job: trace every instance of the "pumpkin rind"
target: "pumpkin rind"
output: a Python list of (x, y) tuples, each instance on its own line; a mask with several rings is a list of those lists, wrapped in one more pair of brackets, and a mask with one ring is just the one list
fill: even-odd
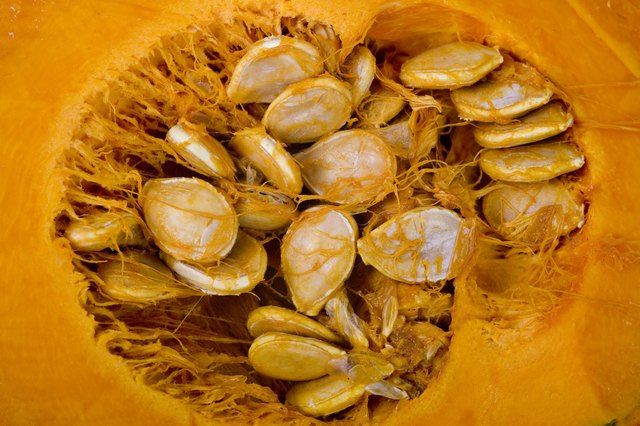
[[(640, 21), (640, 13), (623, 3), (580, 0), (540, 0), (533, 9), (528, 1), (499, 0), (486, 4), (470, 0), (395, 1), (390, 8), (382, 2), (335, 1), (331, 3), (295, 0), (288, 2), (251, 1), (251, 9), (271, 10), (331, 22), (344, 39), (356, 39), (376, 13), (380, 12), (370, 36), (404, 45), (414, 54), (423, 48), (434, 28), (455, 28), (461, 21), (482, 22), (464, 28), (466, 37), (482, 37), (530, 61), (568, 94), (577, 120), (575, 128), (588, 165), (585, 181), (591, 202), (586, 226), (562, 254), (576, 263), (575, 293), (548, 315), (545, 326), (524, 340), (509, 340), (507, 331), (496, 331), (485, 320), (469, 319), (470, 303), (464, 298), (466, 282), (459, 280), (456, 291), (454, 335), (445, 369), (418, 400), (403, 402), (392, 413), (377, 411), (374, 418), (387, 424), (500, 424), (516, 418), (521, 424), (604, 424), (614, 419), (632, 422), (639, 415), (630, 413), (640, 405), (640, 298), (638, 253), (640, 202), (637, 183), (640, 178), (640, 131), (634, 122), (640, 114), (640, 46), (638, 29), (628, 23)], [(177, 31), (206, 16), (228, 21), (234, 8), (222, 1), (152, 2), (129, 0), (102, 5), (48, 1), (3, 8), (0, 71), (0, 135), (5, 143), (0, 144), (0, 204), (4, 210), (0, 233), (2, 280), (0, 352), (0, 417), (5, 424), (63, 424), (86, 423), (113, 424), (203, 424), (207, 421), (172, 398), (135, 382), (126, 367), (94, 339), (93, 323), (78, 304), (78, 276), (71, 266), (71, 253), (61, 240), (51, 240), (51, 224), (61, 196), (61, 177), (54, 166), (70, 140), (81, 101), (134, 58), (143, 56), (160, 35)], [(462, 12), (457, 19), (448, 8)]]

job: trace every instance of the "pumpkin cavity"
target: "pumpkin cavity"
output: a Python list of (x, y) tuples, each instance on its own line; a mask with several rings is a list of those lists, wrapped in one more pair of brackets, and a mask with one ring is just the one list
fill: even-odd
[(67, 239), (76, 270), (82, 274), (80, 303), (95, 322), (96, 343), (123, 360), (138, 381), (181, 400), (206, 417), (231, 421), (298, 422), (312, 417), (366, 424), (377, 406), (421, 395), (446, 364), (448, 346), (458, 327), (469, 319), (485, 321), (492, 339), (523, 338), (535, 330), (573, 284), (571, 269), (563, 260), (562, 249), (586, 222), (579, 178), (584, 159), (572, 128), (571, 107), (539, 71), (482, 40), (437, 39), (412, 58), (400, 46), (362, 36), (362, 42), (343, 41), (329, 24), (239, 11), (236, 21), (205, 23), (165, 37), (84, 104), (84, 112), (60, 165), (65, 172), (65, 193), (55, 222), (56, 238)]

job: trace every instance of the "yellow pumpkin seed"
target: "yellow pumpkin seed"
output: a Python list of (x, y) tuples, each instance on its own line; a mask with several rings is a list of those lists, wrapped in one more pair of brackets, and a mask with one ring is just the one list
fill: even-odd
[(301, 164), (303, 179), (308, 189), (329, 201), (342, 204), (356, 204), (382, 198), (394, 189), (394, 181), (396, 170), (396, 160), (393, 154), (382, 140), (371, 133), (357, 129), (352, 129), (335, 133), (318, 141), (309, 148), (293, 156)]
[(166, 179), (152, 179), (145, 184), (140, 198), (144, 213), (146, 223), (160, 249), (178, 259), (201, 263), (211, 263), (227, 255), (235, 243), (238, 227), (238, 221), (234, 210), (223, 194), (210, 184), (197, 178), (170, 178)]
[(478, 43), (470, 42), (453, 42), (427, 50), (403, 63), (400, 74), (401, 81), (407, 86), (424, 89), (453, 89), (474, 84), (503, 62), (503, 58), (497, 49), (484, 46)]
[(137, 219), (133, 214), (125, 212), (101, 212), (87, 215), (70, 223), (65, 232), (65, 236), (69, 241), (73, 249), (80, 251), (98, 251), (109, 248), (114, 249), (121, 246), (143, 245), (147, 243)]
[(452, 306), (452, 299), (450, 294), (428, 291), (418, 286), (410, 284), (396, 283), (396, 293), (398, 301), (398, 309), (400, 314), (411, 317), (411, 313), (422, 310), (426, 317), (438, 316), (439, 314), (450, 310)]
[(449, 345), (449, 335), (442, 329), (428, 322), (416, 322), (404, 325), (398, 332), (394, 342), (397, 348), (401, 351), (405, 351), (414, 352), (418, 350), (419, 361), (428, 363), (432, 361), (437, 353), (440, 349)]
[(501, 148), (518, 146), (548, 138), (556, 135), (568, 129), (573, 123), (573, 118), (571, 114), (565, 110), (560, 103), (554, 102), (542, 107), (528, 114), (515, 122), (507, 124), (485, 123), (480, 123), (473, 131), (475, 139), (479, 145), (488, 148)]
[(329, 363), (332, 359), (345, 356), (346, 352), (338, 347), (317, 339), (278, 332), (268, 332), (257, 337), (253, 342), (248, 353), (248, 359), (251, 366), (259, 373), (265, 376), (277, 379), (295, 381), (313, 380), (326, 375), (331, 371)]
[(297, 310), (307, 315), (316, 316), (325, 304), (342, 286), (352, 269), (355, 259), (355, 243), (358, 231), (356, 223), (350, 215), (328, 206), (322, 206), (305, 211), (290, 226), (282, 242), (281, 251), (282, 271), (291, 293), (293, 302)]
[(266, 178), (282, 191), (293, 194), (299, 194), (303, 186), (300, 169), (297, 163), (294, 159), (286, 150), (283, 145), (267, 134), (264, 128), (247, 129), (243, 130), (236, 133), (228, 145), (240, 155), (248, 160), (254, 167), (262, 172)]
[(286, 144), (310, 142), (337, 130), (346, 123), (352, 113), (352, 102), (350, 88), (343, 82), (331, 76), (324, 76), (315, 78), (304, 80), (289, 86), (271, 103), (264, 116), (262, 122), (272, 136)]
[(392, 384), (387, 381), (381, 381), (375, 382), (366, 386), (365, 390), (369, 393), (375, 395), (394, 400), (408, 399), (409, 397), (407, 392)]
[(397, 119), (389, 125), (384, 127), (367, 129), (372, 133), (380, 137), (388, 146), (393, 153), (397, 156), (404, 159), (412, 159), (421, 158), (427, 155), (436, 145), (439, 139), (440, 129), (445, 123), (445, 119), (443, 115), (439, 114), (434, 118), (429, 120), (425, 120), (420, 111), (413, 111), (409, 117), (398, 120)]
[(234, 206), (238, 216), (239, 227), (263, 231), (275, 231), (283, 229), (291, 223), (298, 215), (296, 208), (296, 204), (290, 199), (283, 195), (271, 192), (261, 192), (257, 190), (251, 190), (237, 194), (238, 198)]
[(381, 356), (372, 352), (351, 352), (345, 356), (332, 359), (329, 363), (330, 368), (341, 374), (344, 374), (356, 383), (370, 384), (381, 380), (391, 375), (395, 370), (394, 366), (388, 361)]
[(312, 36), (321, 51), (323, 63), (326, 70), (333, 74), (336, 74), (338, 67), (339, 55), (341, 47), (341, 42), (332, 26), (320, 24), (315, 24), (313, 27)]
[(505, 123), (547, 103), (553, 94), (552, 89), (547, 85), (542, 86), (529, 84), (525, 81), (490, 81), (479, 83), (473, 86), (454, 90), (451, 94), (451, 99), (462, 120), (473, 120), (483, 122), (490, 122)]
[(399, 305), (397, 296), (391, 294), (385, 301), (383, 305), (382, 314), (382, 328), (381, 333), (385, 338), (389, 336), (393, 331), (399, 312)]
[(219, 264), (209, 267), (191, 264), (177, 259), (166, 253), (161, 253), (160, 256), (171, 269), (185, 282), (206, 294), (219, 295), (237, 295), (251, 291), (255, 286), (263, 280), (267, 265), (267, 254), (262, 244), (242, 231), (238, 231), (237, 238), (232, 250)]
[(97, 271), (102, 281), (99, 285), (100, 291), (116, 301), (140, 304), (153, 304), (163, 300), (184, 297), (197, 296), (198, 292), (179, 282), (175, 279), (170, 269), (154, 256), (148, 254), (128, 253), (121, 258), (107, 261), (98, 265)]
[(474, 227), (471, 221), (463, 219), (454, 212), (443, 208), (433, 207), (421, 207), (409, 211), (391, 219), (358, 240), (358, 251), (365, 264), (371, 265), (390, 278), (407, 283), (433, 282), (456, 277), (468, 259), (474, 247)]
[(413, 153), (415, 150), (415, 143), (412, 131), (410, 127), (409, 119), (407, 118), (384, 127), (370, 129), (369, 131), (377, 136), (384, 141), (393, 153), (397, 156), (404, 159), (409, 159), (413, 157)]
[(233, 179), (235, 168), (233, 161), (226, 149), (215, 139), (208, 134), (205, 130), (200, 128), (181, 119), (179, 123), (170, 128), (166, 136), (166, 141), (186, 163), (197, 171), (207, 176)]
[(368, 348), (369, 344), (364, 328), (364, 322), (355, 314), (347, 296), (345, 290), (341, 290), (326, 302), (325, 309), (330, 321), (329, 325), (333, 327), (339, 334), (347, 339), (354, 348)]
[(483, 213), (489, 225), (505, 238), (512, 240), (518, 240), (533, 244), (540, 244), (546, 239), (553, 239), (566, 234), (579, 227), (584, 223), (584, 206), (579, 200), (577, 194), (571, 191), (567, 185), (555, 179), (547, 182), (511, 184), (500, 186), (486, 195), (483, 199)]
[(350, 83), (352, 87), (351, 91), (354, 106), (358, 106), (368, 93), (371, 85), (375, 76), (376, 64), (376, 60), (374, 56), (368, 48), (364, 46), (356, 46), (352, 52), (347, 58), (344, 66), (344, 70), (343, 74), (346, 81)]
[(404, 98), (399, 94), (384, 86), (377, 85), (373, 87), (370, 96), (363, 100), (359, 108), (358, 113), (360, 120), (360, 125), (364, 127), (379, 127), (388, 123), (404, 109), (406, 102)]
[(479, 164), (482, 170), (493, 179), (511, 182), (536, 182), (551, 179), (560, 175), (574, 171), (582, 167), (585, 158), (575, 144), (563, 142), (549, 142), (525, 146), (495, 150), (486, 150), (480, 153)]
[(282, 36), (273, 36), (259, 40), (249, 47), (245, 54), (235, 67), (227, 88), (227, 96), (236, 103), (267, 103), (275, 99), (288, 85), (319, 74), (323, 71), (322, 59), (318, 50), (310, 43), (290, 37)]
[(366, 384), (359, 384), (354, 382), (344, 375), (331, 375), (319, 379), (303, 383), (294, 384), (286, 395), (286, 402), (295, 407), (301, 412), (307, 415), (315, 417), (325, 416), (339, 412), (357, 403), (365, 393)]
[(257, 337), (268, 332), (280, 332), (318, 339), (335, 343), (342, 343), (344, 340), (331, 330), (320, 323), (308, 317), (290, 309), (274, 306), (263, 306), (252, 311), (247, 320), (247, 328), (249, 332), (253, 337)]

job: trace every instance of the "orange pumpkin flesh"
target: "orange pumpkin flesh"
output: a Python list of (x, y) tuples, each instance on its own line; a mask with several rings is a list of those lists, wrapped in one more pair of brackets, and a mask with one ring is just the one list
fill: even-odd
[[(394, 42), (414, 52), (436, 32), (460, 32), (462, 38), (483, 38), (517, 54), (545, 73), (570, 99), (575, 112), (577, 137), (589, 163), (585, 180), (591, 202), (586, 226), (562, 251), (562, 256), (580, 272), (571, 290), (536, 333), (519, 337), (472, 317), (473, 306), (465, 296), (467, 282), (457, 282), (454, 335), (445, 368), (419, 399), (400, 403), (392, 413), (377, 411), (374, 419), (396, 424), (488, 424), (520, 422), (526, 424), (602, 424), (612, 420), (636, 422), (632, 412), (640, 406), (640, 271), (640, 191), (640, 129), (636, 118), (640, 115), (640, 57), (639, 12), (626, 3), (582, 0), (528, 2), (503, 0), (486, 5), (470, 0), (396, 2), (387, 10), (377, 2), (336, 1), (327, 6), (324, 2), (292, 1), (265, 8), (330, 23), (344, 39), (356, 38), (378, 14), (369, 36)], [(178, 401), (134, 381), (127, 368), (93, 339), (93, 323), (78, 304), (78, 277), (71, 266), (71, 253), (52, 238), (52, 221), (62, 193), (61, 177), (54, 167), (69, 140), (82, 101), (109, 77), (146, 53), (159, 36), (178, 31), (208, 15), (230, 20), (232, 7), (223, 2), (129, 2), (100, 5), (47, 2), (20, 5), (6, 17), (1, 15), (0, 100), (0, 197), (3, 216), (0, 230), (2, 283), (0, 345), (0, 418), (7, 423), (183, 424), (207, 422)]]

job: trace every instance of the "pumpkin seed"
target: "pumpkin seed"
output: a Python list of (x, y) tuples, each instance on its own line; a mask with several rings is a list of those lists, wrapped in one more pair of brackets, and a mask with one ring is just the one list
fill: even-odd
[(293, 157), (301, 164), (303, 180), (309, 189), (329, 201), (342, 204), (356, 204), (376, 199), (381, 199), (394, 188), (394, 181), (396, 170), (396, 161), (393, 154), (382, 140), (369, 132), (357, 129), (337, 132), (320, 140), (307, 149), (298, 153)]
[(310, 43), (289, 37), (283, 36), (272, 36), (260, 40), (251, 45), (236, 66), (230, 79), (227, 89), (227, 96), (236, 103), (265, 103), (273, 101), (288, 85), (319, 74), (323, 71), (322, 59), (318, 50)]
[(556, 135), (568, 129), (573, 123), (573, 118), (571, 114), (564, 110), (563, 106), (559, 103), (553, 102), (542, 107), (528, 114), (518, 121), (513, 123), (506, 124), (484, 123), (480, 123), (473, 131), (475, 139), (479, 145), (488, 148), (501, 148), (518, 146), (548, 138)]
[(229, 146), (240, 155), (245, 158), (279, 189), (292, 194), (300, 194), (303, 185), (299, 166), (293, 158), (285, 149), (283, 145), (267, 134), (264, 128), (255, 128), (253, 129), (247, 129), (237, 132), (230, 142)]
[(382, 381), (375, 382), (367, 385), (365, 389), (368, 393), (379, 396), (394, 400), (409, 399), (408, 393), (398, 387), (393, 385), (387, 381), (382, 380)]
[(455, 278), (469, 258), (474, 246), (474, 227), (472, 221), (463, 219), (454, 212), (440, 207), (423, 207), (414, 209), (393, 218), (358, 240), (358, 251), (365, 264), (371, 265), (390, 278), (407, 283), (432, 282)]
[(474, 84), (503, 62), (503, 58), (497, 49), (488, 47), (472, 42), (453, 42), (427, 50), (403, 63), (401, 68), (400, 79), (407, 86), (423, 89), (453, 89)]
[(439, 130), (445, 123), (445, 119), (443, 115), (438, 114), (436, 118), (427, 123), (420, 119), (419, 112), (412, 112), (409, 118), (399, 119), (387, 126), (368, 130), (382, 139), (396, 156), (405, 159), (412, 159), (424, 157), (435, 147), (439, 139)]
[(333, 359), (347, 355), (345, 351), (333, 345), (317, 339), (276, 332), (268, 332), (257, 337), (253, 342), (248, 353), (248, 359), (251, 366), (259, 373), (265, 376), (277, 379), (296, 381), (312, 380), (327, 375), (330, 370), (329, 362)]
[(284, 228), (290, 224), (298, 215), (295, 204), (292, 200), (285, 196), (280, 194), (269, 192), (261, 192), (257, 190), (250, 190), (238, 194), (238, 198), (234, 206), (238, 217), (239, 227), (263, 231), (276, 231)]
[(252, 311), (247, 320), (247, 329), (254, 338), (268, 332), (280, 332), (327, 341), (335, 343), (342, 343), (344, 340), (331, 330), (320, 323), (308, 317), (290, 309), (274, 306), (263, 306)]
[(286, 394), (286, 402), (295, 407), (301, 412), (307, 415), (316, 417), (325, 416), (339, 412), (357, 403), (364, 394), (366, 385), (355, 383), (344, 375), (330, 375), (319, 379), (307, 382), (295, 384)]
[[(440, 312), (449, 310), (452, 306), (451, 295), (444, 293), (436, 293), (427, 291), (419, 286), (401, 283), (396, 283), (396, 291), (398, 302), (398, 308), (399, 312), (406, 316), (410, 315), (411, 311), (417, 311), (423, 309), (432, 309)], [(432, 315), (426, 315), (430, 317)]]
[(311, 381), (296, 384), (287, 392), (286, 399), (287, 403), (295, 407), (303, 413), (314, 417), (325, 416), (339, 412), (357, 403), (366, 392), (394, 399), (408, 399), (407, 393), (385, 381), (381, 381), (370, 383), (359, 383), (342, 374), (335, 374)]
[(384, 86), (377, 85), (373, 87), (371, 95), (362, 101), (359, 108), (358, 113), (360, 120), (361, 127), (379, 127), (388, 123), (404, 109), (406, 102), (404, 98), (399, 94)]
[(529, 84), (524, 81), (490, 81), (479, 83), (473, 86), (455, 90), (451, 92), (451, 99), (462, 120), (472, 120), (484, 122), (490, 122), (505, 123), (547, 103), (553, 94), (552, 89), (547, 85), (542, 86)]
[(536, 182), (551, 179), (560, 175), (574, 171), (582, 167), (584, 163), (584, 157), (575, 144), (555, 141), (546, 143), (496, 150), (485, 150), (480, 153), (479, 162), (480, 168), (493, 179), (511, 182)]
[(333, 74), (336, 74), (338, 67), (338, 63), (341, 46), (341, 43), (332, 26), (320, 24), (314, 24), (312, 34), (321, 52), (323, 63), (327, 71)]
[(153, 304), (163, 300), (184, 297), (197, 296), (198, 292), (182, 284), (175, 279), (170, 269), (154, 256), (148, 254), (134, 253), (128, 253), (120, 259), (107, 261), (98, 265), (97, 271), (102, 281), (99, 286), (101, 292), (117, 301), (140, 304)]
[(114, 249), (121, 246), (143, 245), (147, 243), (137, 219), (133, 214), (125, 212), (101, 212), (89, 214), (77, 220), (71, 222), (65, 231), (65, 236), (69, 241), (72, 248), (78, 251), (99, 251), (108, 248)]
[(232, 179), (235, 171), (235, 167), (232, 159), (222, 144), (212, 137), (204, 130), (190, 123), (185, 120), (181, 119), (179, 123), (170, 128), (166, 136), (166, 141), (178, 154), (181, 158), (197, 171), (207, 176)]
[(307, 79), (290, 85), (271, 103), (262, 120), (263, 124), (274, 137), (284, 143), (304, 143), (313, 141), (337, 130), (345, 124), (351, 115), (352, 107), (351, 93), (349, 87), (343, 82), (331, 76), (322, 76), (317, 78)]
[(238, 231), (235, 244), (230, 252), (219, 264), (209, 267), (191, 264), (177, 259), (166, 253), (161, 253), (160, 256), (165, 262), (182, 280), (206, 294), (219, 295), (237, 295), (251, 291), (255, 286), (263, 280), (267, 265), (267, 254), (262, 244), (242, 231)]
[(339, 334), (347, 339), (354, 348), (368, 348), (369, 344), (364, 328), (363, 322), (354, 312), (345, 291), (341, 290), (334, 296), (326, 302), (325, 310), (329, 318), (330, 324)]
[(410, 127), (409, 120), (408, 118), (383, 127), (368, 130), (384, 141), (392, 152), (397, 156), (404, 159), (411, 159), (415, 150), (415, 143), (413, 133)]
[(370, 384), (381, 380), (391, 375), (395, 370), (394, 366), (388, 361), (378, 354), (371, 352), (367, 353), (361, 352), (351, 352), (345, 356), (333, 359), (329, 361), (329, 367), (337, 372), (345, 375), (356, 383)]
[(368, 48), (364, 46), (356, 46), (352, 52), (347, 58), (344, 67), (344, 76), (346, 81), (350, 83), (352, 87), (351, 91), (352, 95), (353, 105), (357, 107), (368, 93), (371, 85), (375, 76), (376, 64), (376, 60), (374, 56)]
[(439, 350), (444, 347), (449, 345), (449, 338), (447, 333), (440, 328), (428, 322), (414, 322), (416, 323), (406, 324), (398, 331), (398, 339), (394, 342), (401, 351), (405, 348), (410, 351), (415, 351), (416, 348), (419, 348), (419, 355), (422, 362), (428, 363), (432, 361)]
[(584, 207), (577, 197), (562, 181), (555, 179), (547, 182), (533, 183), (507, 184), (498, 187), (483, 198), (483, 211), (485, 218), (491, 227), (503, 237), (512, 240), (518, 240), (533, 244), (542, 243), (545, 239), (554, 238), (565, 235), (584, 224)]
[(391, 294), (385, 301), (383, 305), (382, 316), (382, 328), (381, 333), (385, 338), (389, 336), (392, 332), (394, 328), (399, 312), (399, 305), (397, 296)]
[(234, 210), (223, 194), (210, 184), (197, 178), (150, 179), (144, 186), (140, 199), (147, 225), (156, 243), (161, 250), (178, 259), (201, 263), (211, 263), (227, 255), (235, 243), (238, 227), (238, 221)]
[(293, 302), (297, 310), (312, 316), (317, 315), (327, 302), (342, 286), (352, 269), (355, 258), (355, 243), (358, 231), (356, 223), (350, 215), (328, 206), (320, 206), (303, 212), (290, 226), (282, 242), (281, 251), (282, 271), (291, 293)]

